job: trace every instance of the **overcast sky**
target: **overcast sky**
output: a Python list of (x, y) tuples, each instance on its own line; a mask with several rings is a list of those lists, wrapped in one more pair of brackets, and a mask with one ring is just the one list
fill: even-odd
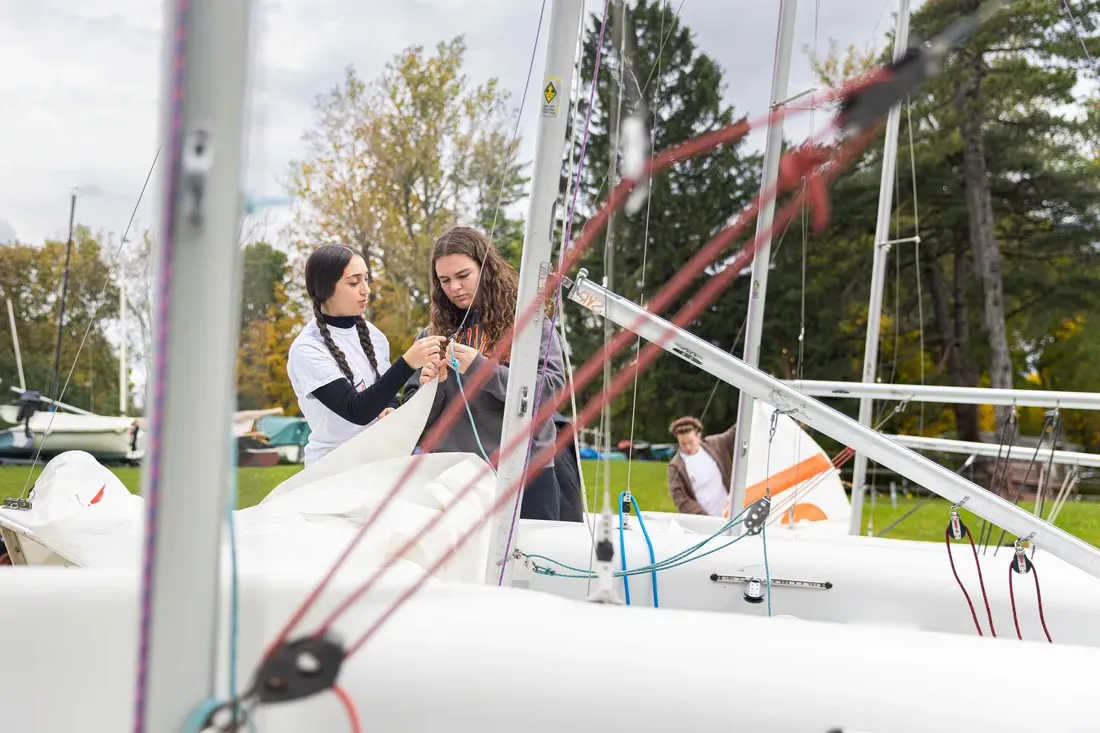
[[(77, 220), (99, 231), (123, 231), (157, 147), (160, 87), (162, 3), (143, 0), (0, 0), (0, 173), (0, 242), (15, 237), (32, 243), (65, 234), (70, 188), (79, 186)], [(496, 75), (519, 104), (542, 0), (264, 0), (257, 3), (256, 63), (251, 114), (247, 190), (256, 195), (281, 195), (288, 162), (302, 154), (301, 136), (311, 123), (313, 97), (339, 81), (345, 65), (353, 64), (364, 78), (373, 78), (392, 56), (411, 43), (427, 45), (463, 32), (468, 42), (467, 73), (477, 82)], [(725, 69), (726, 97), (741, 112), (755, 116), (767, 110), (778, 19), (778, 0), (683, 0), (681, 18), (695, 33), (698, 46)], [(815, 14), (819, 49), (826, 50), (829, 39), (866, 47), (881, 45), (898, 0), (801, 0), (789, 91), (793, 94), (814, 84), (804, 48), (814, 44)], [(531, 158), (535, 124), (535, 106), (530, 98), (523, 114), (524, 160)], [(159, 200), (152, 186), (138, 212), (138, 227), (153, 225)], [(602, 11), (603, 0), (586, 0), (590, 12)], [(755, 147), (763, 142), (759, 135), (749, 142)], [(542, 69), (541, 47), (535, 74)], [(787, 130), (796, 137), (802, 127)], [(681, 0), (669, 0), (674, 10)]]

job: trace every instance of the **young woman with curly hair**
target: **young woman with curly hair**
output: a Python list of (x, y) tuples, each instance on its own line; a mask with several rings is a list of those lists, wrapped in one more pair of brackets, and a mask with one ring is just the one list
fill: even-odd
[[(457, 380), (467, 383), (481, 370), (491, 370), (489, 381), (476, 393), (468, 393), (469, 410), (439, 442), (436, 452), (463, 452), (491, 456), (500, 448), (509, 368), (509, 356), (499, 360), (487, 356), (509, 331), (515, 317), (519, 275), (485, 236), (469, 227), (455, 227), (438, 238), (433, 248), (430, 278), (430, 324), (417, 337), (441, 336), (455, 341), (453, 354), (459, 365), (457, 378), (451, 371), (449, 349), (445, 346), (444, 361), (427, 364), (406, 383), (405, 401), (421, 386), (436, 378), (440, 382), (425, 431), (425, 435), (449, 403), (464, 399)], [(562, 514), (562, 499), (552, 463), (535, 476), (528, 476), (521, 506), (521, 517), (536, 519), (575, 519)], [(543, 318), (539, 370), (545, 372), (541, 404), (545, 404), (566, 386), (561, 343), (552, 331), (549, 318)], [(532, 456), (553, 443), (558, 435), (553, 421), (548, 421), (533, 435)]]
[(347, 246), (323, 245), (312, 252), (305, 266), (306, 289), (313, 305), (314, 319), (303, 328), (290, 347), (287, 370), (301, 410), (312, 430), (303, 454), (306, 465), (315, 462), (360, 432), (376, 419), (387, 414), (404, 382), (426, 364), (439, 362), (443, 338), (429, 338), (417, 342), (391, 366), (389, 342), (383, 333), (363, 318), (369, 292), (364, 258)]

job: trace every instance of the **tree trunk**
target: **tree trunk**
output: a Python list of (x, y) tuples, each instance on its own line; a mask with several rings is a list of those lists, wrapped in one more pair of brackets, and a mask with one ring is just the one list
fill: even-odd
[[(965, 58), (968, 77), (955, 99), (960, 118), (960, 127), (963, 143), (963, 169), (969, 225), (969, 239), (983, 293), (982, 324), (991, 349), (990, 378), (992, 388), (1013, 388), (1013, 371), (1007, 336), (999, 246), (996, 238), (982, 128), (983, 116), (979, 98), (982, 81), (986, 72), (981, 54)], [(1009, 408), (1000, 406), (997, 410), (998, 428), (1009, 415)]]
[[(965, 259), (965, 244), (960, 241), (961, 245), (956, 247), (956, 257), (952, 287), (952, 302), (949, 302), (943, 270), (936, 254), (926, 259), (925, 268), (932, 297), (934, 327), (941, 345), (938, 360), (942, 368), (946, 370), (950, 383), (956, 386), (976, 386), (978, 377), (977, 370), (970, 364), (964, 349), (968, 341), (967, 311), (962, 289), (967, 269)], [(956, 419), (957, 438), (974, 442), (980, 440), (978, 408), (973, 405), (957, 404), (952, 406)]]

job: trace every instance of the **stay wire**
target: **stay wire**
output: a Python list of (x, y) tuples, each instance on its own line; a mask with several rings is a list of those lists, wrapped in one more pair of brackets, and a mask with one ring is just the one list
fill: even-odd
[[(603, 38), (606, 30), (610, 0), (605, 0), (604, 13), (601, 25), (590, 95), (590, 104), (587, 112), (582, 140), (582, 147), (578, 162), (578, 170), (573, 189), (573, 199), (566, 223), (567, 230), (572, 217), (572, 213), (580, 183), (580, 179), (584, 164), (592, 109), (592, 100), (597, 89)], [(497, 579), (498, 586), (503, 584), (523, 494), (522, 489), (516, 496), (512, 508), (509, 531)], [(550, 345), (554, 337), (557, 314), (562, 309), (560, 281), (559, 286), (555, 292), (547, 341), (540, 348), (549, 353)], [(545, 383), (546, 372), (545, 366), (537, 373), (533, 408), (536, 413), (540, 405)], [(534, 444), (529, 440), (521, 477), (521, 486), (526, 484), (529, 468), (530, 452)], [(567, 240), (563, 239), (559, 255), (559, 265), (567, 250)], [(531, 424), (532, 435), (537, 426)], [(581, 467), (578, 459), (578, 473)]]
[[(378, 617), (363, 635), (349, 645), (348, 654), (352, 654), (366, 643), (390, 617), (422, 587), (514, 494), (520, 488), (513, 482), (498, 498), (488, 510), (422, 577), (396, 598), (388, 610)], [(746, 215), (702, 249), (654, 296), (650, 311), (658, 313), (720, 253), (731, 237), (742, 234), (750, 217)], [(733, 265), (711, 279), (673, 318), (673, 325), (679, 326), (698, 316), (728, 285), (730, 280), (750, 261), (756, 250), (755, 242), (763, 237), (747, 242)], [(670, 332), (645, 348), (637, 361), (617, 376), (607, 394), (589, 401), (578, 419), (578, 424), (586, 424), (604, 404), (628, 386), (634, 371), (646, 368), (661, 354), (663, 345), (671, 336)], [(880, 126), (874, 126), (845, 142), (816, 174), (826, 186), (864, 149)], [(439, 517), (433, 517), (428, 523), (338, 607), (324, 624), (322, 632), (355, 601), (374, 586), (395, 560), (410, 549), (438, 523)], [(595, 377), (606, 358), (613, 356), (631, 340), (626, 330), (616, 335), (610, 349), (602, 350), (583, 365), (578, 383), (582, 387)], [(547, 463), (571, 435), (572, 426), (560, 435), (553, 445), (541, 451), (535, 461), (536, 470)], [(784, 223), (797, 213), (802, 197), (797, 197), (776, 216), (776, 223)], [(484, 469), (479, 469), (468, 485), (455, 496), (456, 503), (469, 493), (484, 474)], [(518, 448), (523, 436), (518, 441), (514, 439), (500, 449), (501, 454)], [(549, 418), (546, 410), (532, 419), (537, 425)], [(759, 199), (749, 210), (754, 215), (761, 204)], [(560, 395), (549, 411), (566, 398)], [(617, 206), (626, 198), (621, 196), (613, 200)], [(776, 194), (770, 191), (767, 200)]]
[[(39, 459), (51, 432), (54, 417), (63, 399), (85, 344), (96, 321), (99, 309), (103, 305), (104, 293), (112, 281), (106, 277), (99, 292), (89, 320), (60, 393), (54, 398), (55, 402), (45, 434), (35, 454), (23, 488), (20, 495), (21, 500), (26, 498)], [(113, 269), (119, 260), (122, 249), (125, 244), (162, 149), (163, 143), (157, 150), (151, 163), (126, 227), (120, 240), (108, 269)]]
[[(649, 234), (653, 194), (653, 175), (650, 171), (647, 184), (648, 195), (646, 201), (646, 212), (643, 239), (643, 252), (639, 290), (638, 306), (644, 308), (644, 300)], [(636, 414), (638, 383), (638, 373), (635, 371), (631, 411), (630, 432), (629, 436), (630, 444), (628, 455), (626, 486), (628, 493), (631, 489), (632, 467), (636, 421)], [(656, 149), (656, 129), (659, 116), (659, 109), (662, 56), (658, 54), (656, 66), (657, 70), (656, 77), (657, 83), (654, 94), (653, 116), (650, 128), (650, 150)], [(668, 7), (668, 0), (663, 0), (661, 7), (661, 21), (659, 37), (664, 38), (665, 17)], [(638, 336), (635, 348), (637, 354), (641, 348), (641, 336)]]
[[(740, 139), (751, 129), (786, 115), (786, 109), (774, 110), (754, 121), (744, 120), (704, 134), (668, 149), (650, 159), (642, 173), (662, 171), (677, 162)], [(376, 510), (363, 524), (327, 572), (294, 612), (273, 643), (273, 649), (283, 643), (316, 602), (362, 539), (402, 487), (414, 468), (410, 466), (405, 468), (394, 486), (383, 498)], [(532, 318), (544, 297), (560, 285), (563, 273), (573, 267), (606, 222), (611, 210), (623, 204), (630, 192), (633, 182), (625, 181), (614, 188), (604, 205), (589, 222), (581, 237), (570, 250), (563, 267), (549, 276), (541, 292), (518, 315), (519, 322)], [(651, 302), (650, 311), (659, 312), (700, 271), (742, 231), (750, 214), (756, 213), (760, 201), (747, 209), (731, 227), (717, 236), (696, 255)], [(854, 156), (866, 146), (870, 132), (881, 126), (868, 122), (831, 158), (822, 155), (819, 195), (824, 195), (824, 186), (838, 175), (841, 167), (849, 165)], [(459, 405), (452, 403), (447, 406), (424, 440), (425, 449), (430, 450), (444, 433), (450, 429), (461, 413)], [(376, 582), (379, 576), (378, 572), (338, 607), (326, 622), (325, 628)], [(827, 91), (823, 99), (842, 99), (856, 88), (855, 82)], [(713, 288), (722, 286), (730, 277), (724, 272), (709, 282), (702, 292), (714, 297)], [(511, 346), (511, 330), (494, 348), (490, 358), (496, 358)], [(488, 372), (479, 372), (467, 387), (472, 394), (480, 389), (488, 378)], [(735, 267), (743, 267), (755, 250), (750, 242), (743, 250)], [(817, 154), (816, 150), (805, 149), (801, 152), (800, 165), (810, 165), (807, 153)], [(656, 357), (646, 350), (634, 368)], [(860, 86), (881, 77), (878, 71), (869, 77), (858, 80)], [(696, 300), (685, 310), (689, 317), (703, 300)], [(434, 517), (423, 530), (428, 532), (439, 520)], [(562, 434), (568, 438), (575, 430), (571, 427)], [(819, 216), (823, 220), (828, 211), (822, 211)], [(781, 219), (785, 224), (791, 214)]]
[[(522, 118), (522, 114), (529, 91), (530, 83), (537, 54), (538, 44), (544, 20), (547, 0), (542, 0), (538, 22), (530, 56), (526, 78), (508, 150), (514, 148), (517, 139)], [(495, 240), (495, 234), (499, 212), (505, 186), (508, 179), (508, 169), (507, 160), (501, 163), (500, 183), (497, 192), (492, 223), (488, 239), (492, 245)], [(462, 319), (456, 332), (453, 336), (457, 338), (462, 332), (471, 311), (475, 306), (480, 284), (479, 278), (469, 304), (466, 308)]]

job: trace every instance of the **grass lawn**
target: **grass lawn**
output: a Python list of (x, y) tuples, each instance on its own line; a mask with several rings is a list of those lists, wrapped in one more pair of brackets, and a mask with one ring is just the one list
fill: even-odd
[[(675, 507), (667, 491), (665, 463), (640, 461), (631, 463), (620, 461), (611, 463), (610, 481), (613, 498), (626, 487), (629, 472), (631, 490), (643, 510), (674, 511)], [(944, 500), (936, 499), (928, 503), (888, 534), (892, 538), (932, 541), (942, 541), (950, 504)], [(238, 468), (238, 490), (239, 506), (243, 508), (256, 504), (274, 487), (300, 470), (300, 466), (280, 466), (268, 468)], [(1096, 546), (1100, 546), (1100, 502), (1070, 502), (1064, 507), (1056, 523), (1061, 528)], [(899, 498), (897, 508), (891, 508), (888, 495), (877, 497), (873, 511), (869, 500), (864, 504), (864, 531), (870, 518), (875, 526), (880, 531), (918, 502), (918, 498)], [(32, 475), (26, 466), (0, 466), (0, 498), (19, 495), (29, 476), (36, 478), (41, 466)], [(602, 463), (585, 460), (582, 464), (590, 509), (599, 506), (594, 498), (597, 486), (602, 487), (604, 481)], [(140, 483), (140, 468), (114, 468), (114, 472), (131, 491), (137, 491)], [(962, 514), (965, 522), (976, 532), (981, 521), (964, 510)], [(1031, 512), (1032, 504), (1020, 503)]]

